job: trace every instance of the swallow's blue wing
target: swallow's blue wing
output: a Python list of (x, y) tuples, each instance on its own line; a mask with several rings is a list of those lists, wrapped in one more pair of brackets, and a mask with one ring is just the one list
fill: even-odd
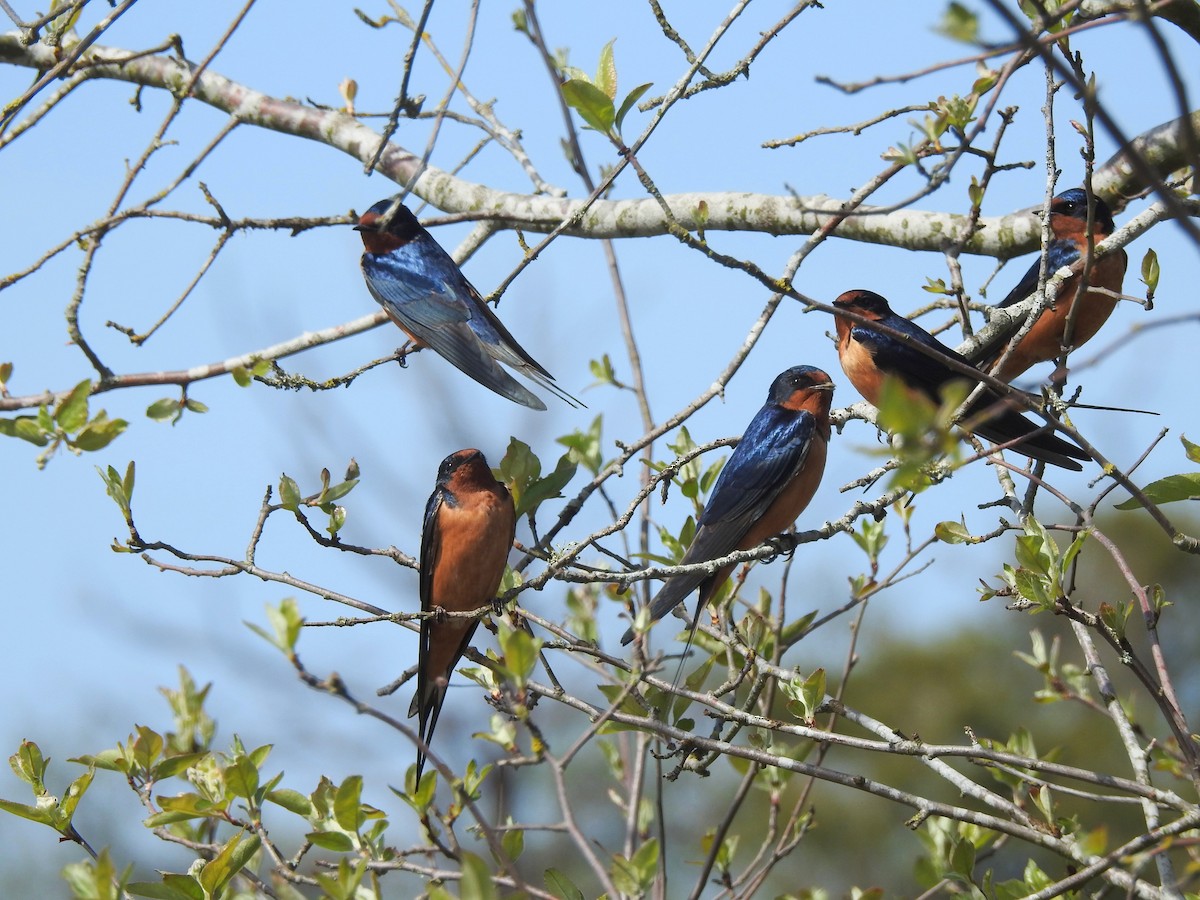
[[(457, 279), (443, 271), (432, 274), (425, 267), (409, 264), (407, 256), (364, 254), (362, 265), (368, 288), (374, 297), (404, 330), (481, 384), (513, 401), (534, 409), (545, 410), (544, 403), (509, 375), (497, 362), (487, 343), (472, 329), (472, 296), (475, 292), (456, 269)], [(487, 311), (476, 302), (476, 309)]]
[[(924, 394), (934, 403), (940, 402), (940, 391), (948, 381), (966, 376), (957, 375), (943, 363), (895, 337), (856, 323), (852, 328), (852, 339), (868, 349), (876, 365), (882, 373), (899, 378), (911, 388)], [(967, 360), (939, 341), (915, 323), (901, 316), (893, 314), (879, 323), (909, 337), (911, 342), (921, 344), (960, 362), (970, 365)]]
[[(749, 530), (802, 468), (816, 434), (816, 419), (808, 411), (786, 410), (769, 403), (758, 412), (727, 462), (698, 521), (696, 534), (683, 559), (682, 564), (698, 563), (718, 558), (734, 550)], [(649, 604), (651, 620), (661, 619), (711, 576), (699, 572), (670, 578)], [(628, 644), (633, 636), (629, 630), (621, 642)]]
[[(1074, 241), (1056, 239), (1051, 241), (1047, 247), (1047, 274), (1051, 275), (1064, 266), (1072, 265), (1080, 256), (1079, 248)], [(1018, 283), (998, 305), (998, 308), (1006, 308), (1022, 301), (1033, 295), (1037, 287), (1041, 262), (1040, 258), (1032, 264)]]

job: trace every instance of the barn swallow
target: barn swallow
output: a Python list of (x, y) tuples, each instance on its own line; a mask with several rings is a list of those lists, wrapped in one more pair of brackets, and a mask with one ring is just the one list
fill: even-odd
[[(466, 612), (480, 610), (494, 601), (514, 539), (516, 523), (515, 508), (508, 488), (494, 478), (481, 451), (465, 448), (446, 457), (440, 465), (435, 488), (426, 505), (422, 533), (419, 586), (422, 612)], [(430, 616), (421, 619), (417, 687), (408, 715), (419, 715), (421, 746), (418, 750), (416, 779), (419, 784), (425, 760), (424, 748), (431, 741), (454, 667), (469, 644), (479, 622), (478, 618)]]
[[(772, 382), (765, 405), (757, 412), (721, 472), (709, 500), (698, 520), (695, 536), (680, 564), (700, 563), (724, 556), (733, 551), (753, 548), (790, 527), (812, 499), (823, 474), (830, 431), (829, 413), (834, 385), (827, 373), (812, 366), (796, 366), (781, 373)], [(728, 564), (709, 576), (701, 572), (671, 577), (649, 604), (651, 622), (659, 620), (699, 586), (699, 600), (692, 628), (706, 604), (728, 578), (734, 566)], [(631, 627), (622, 638), (622, 644), (629, 644), (635, 636)]]
[[(966, 359), (940, 342), (917, 324), (893, 312), (882, 296), (866, 290), (851, 290), (840, 295), (834, 303), (835, 308), (855, 313), (905, 336), (904, 340), (852, 321), (845, 316), (835, 315), (839, 359), (846, 376), (868, 402), (878, 405), (885, 376), (895, 376), (913, 393), (938, 404), (942, 388), (951, 382), (970, 378), (913, 346), (920, 344), (973, 369)], [(1080, 472), (1083, 468), (1076, 460), (1091, 459), (1081, 449), (1049, 433), (1041, 433), (1040, 427), (1022, 416), (1006, 400), (985, 387), (962, 414), (971, 431), (999, 445), (1022, 439), (1014, 449), (1031, 458)]]
[(574, 406), (584, 405), (555, 385), (553, 376), (520, 346), (450, 257), (406, 207), (391, 197), (376, 203), (362, 215), (354, 229), (360, 232), (365, 249), (360, 262), (368, 290), (385, 311), (418, 347), (427, 346), (485, 387), (517, 403), (538, 410), (546, 410), (545, 404), (506, 372), (499, 363), (506, 364)]
[[(1009, 383), (1037, 363), (1057, 359), (1065, 346), (1077, 348), (1093, 337), (1113, 312), (1117, 302), (1116, 297), (1095, 289), (1120, 293), (1127, 266), (1127, 255), (1123, 249), (1106, 255), (1094, 263), (1089, 274), (1089, 291), (1074, 312), (1082, 274), (1072, 274), (1059, 288), (1053, 308), (1046, 308), (1029, 331), (1003, 362), (990, 374)], [(1086, 191), (1075, 187), (1054, 197), (1050, 207), (1050, 227), (1053, 237), (1045, 249), (1046, 270), (1050, 274), (1081, 259), (1088, 253), (1087, 227), (1088, 207)], [(998, 304), (998, 308), (1007, 308), (1030, 297), (1037, 290), (1041, 260), (1032, 265), (1012, 291)], [(974, 353), (972, 360), (985, 370), (995, 365), (1009, 339), (1015, 335), (1022, 323), (1018, 320), (1007, 332)], [(1095, 244), (1107, 238), (1115, 229), (1112, 213), (1104, 201), (1095, 197), (1092, 234)], [(1069, 320), (1071, 332), (1066, 334)]]

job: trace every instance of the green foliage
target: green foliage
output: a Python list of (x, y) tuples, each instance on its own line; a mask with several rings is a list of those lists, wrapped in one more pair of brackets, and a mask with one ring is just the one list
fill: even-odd
[[(323, 777), (310, 795), (279, 786), (284, 774), (264, 772), (271, 746), (247, 749), (235, 735), (227, 751), (212, 750), (213, 723), (203, 708), (209, 687), (199, 690), (185, 669), (180, 671), (180, 690), (162, 690), (172, 707), (174, 729), (163, 734), (147, 726), (137, 726), (127, 741), (110, 750), (72, 760), (88, 769), (71, 784), (61, 802), (46, 791), (45, 778), (48, 764), (35, 743), (26, 741), (9, 760), (14, 772), (31, 787), (38, 802), (33, 806), (0, 800), (0, 811), (48, 824), (66, 838), (83, 843), (71, 824), (75, 809), (98, 770), (119, 773), (153, 810), (144, 821), (145, 828), (163, 829), (177, 840), (207, 847), (204, 857), (182, 873), (163, 872), (161, 881), (126, 884), (129, 870), (118, 877), (106, 849), (90, 861), (71, 866), (63, 873), (77, 897), (117, 897), (122, 889), (135, 896), (155, 898), (225, 898), (239, 875), (254, 872), (262, 861), (262, 840), (252, 827), (273, 807), (304, 820), (308, 847), (355, 856), (316, 876), (327, 896), (355, 900), (370, 862), (388, 862), (396, 857), (384, 838), (388, 825), (384, 813), (363, 801), (363, 778), (351, 774), (338, 785)], [(482, 776), (471, 769), (464, 780), (465, 789), (476, 793)], [(182, 779), (186, 789), (171, 793), (170, 783)]]
[(266, 613), (272, 629), (269, 633), (263, 628), (252, 623), (246, 623), (250, 629), (290, 657), (293, 655), (305, 620), (300, 614), (298, 605), (293, 598), (286, 598), (277, 606), (266, 606)]
[(534, 638), (526, 629), (509, 627), (502, 622), (497, 634), (503, 656), (501, 662), (502, 670), (508, 689), (517, 695), (523, 695), (527, 683), (537, 663), (543, 642), (540, 638)]
[(512, 436), (509, 445), (496, 471), (497, 479), (506, 484), (513, 498), (517, 517), (534, 514), (543, 502), (561, 497), (561, 491), (573, 478), (578, 467), (570, 451), (560, 457), (554, 471), (542, 478), (541, 462), (529, 446)]
[(946, 521), (938, 523), (935, 527), (935, 535), (939, 541), (949, 544), (960, 544), (971, 543), (973, 538), (965, 522), (965, 518), (958, 522)]
[(863, 518), (858, 530), (850, 532), (852, 539), (867, 556), (872, 567), (877, 566), (880, 553), (886, 546), (888, 542), (884, 521), (867, 518)]
[[(129, 864), (118, 874), (108, 850), (104, 848), (94, 861), (90, 859), (66, 865), (63, 869), (62, 874), (74, 897), (84, 900), (124, 900), (123, 892), (133, 888), (127, 883), (133, 872), (133, 865)], [(191, 895), (175, 895), (174, 900), (192, 899)]]
[[(692, 438), (686, 426), (680, 426), (674, 441), (667, 444), (668, 448), (675, 454), (677, 460), (687, 456), (692, 457), (679, 466), (673, 479), (682, 494), (692, 501), (697, 515), (703, 510), (704, 499), (712, 489), (726, 461), (724, 457), (718, 459), (705, 469), (701, 468), (701, 457), (695, 454), (699, 446)], [(661, 472), (674, 463), (666, 463), (654, 462), (651, 467), (656, 471)]]
[(271, 360), (256, 360), (248, 367), (238, 366), (231, 369), (231, 374), (236, 384), (241, 387), (248, 387), (256, 377), (263, 377), (271, 371), (272, 365)]
[(1057, 638), (1047, 643), (1041, 631), (1036, 629), (1030, 633), (1032, 648), (1030, 653), (1014, 651), (1015, 656), (1043, 676), (1045, 685), (1033, 695), (1038, 703), (1050, 703), (1065, 699), (1077, 699), (1090, 700), (1090, 677), (1087, 668), (1070, 662), (1060, 662), (1060, 644)]
[(883, 381), (877, 420), (879, 426), (893, 436), (893, 448), (900, 463), (891, 476), (890, 485), (918, 493), (933, 483), (933, 474), (942, 457), (955, 458), (959, 452), (959, 441), (952, 428), (957, 411), (971, 390), (967, 381), (952, 381), (943, 390), (941, 404), (936, 406), (924, 397), (911, 391), (899, 380), (889, 376)]
[(35, 799), (35, 804), (31, 805), (0, 799), (0, 810), (51, 827), (65, 839), (79, 840), (72, 824), (72, 820), (77, 807), (95, 776), (95, 767), (90, 765), (87, 771), (72, 781), (61, 799), (52, 795), (46, 787), (45, 778), (49, 760), (44, 758), (37, 744), (26, 740), (9, 760), (10, 766), (17, 777), (29, 785)]
[(653, 883), (659, 860), (659, 846), (656, 839), (651, 838), (643, 843), (634, 853), (632, 857), (627, 858), (620, 854), (614, 854), (609, 874), (618, 890), (623, 894), (640, 896), (646, 893)]
[(582, 466), (593, 475), (598, 475), (604, 465), (600, 447), (603, 417), (597, 414), (586, 432), (577, 430), (571, 434), (558, 438), (556, 442), (566, 447), (571, 462)]
[[(86, 378), (59, 400), (52, 411), (43, 403), (35, 416), (18, 416), (12, 419), (0, 418), (0, 434), (18, 438), (46, 449), (36, 457), (36, 465), (41, 470), (62, 446), (75, 454), (98, 451), (106, 447), (127, 428), (128, 422), (122, 419), (109, 419), (104, 409), (91, 416), (89, 412), (89, 398), (93, 389), (93, 382)], [(11, 378), (12, 364), (6, 362), (7, 376)]]
[(609, 41), (602, 49), (595, 77), (589, 77), (584, 71), (568, 66), (563, 67), (563, 75), (568, 79), (561, 86), (564, 99), (591, 128), (610, 138), (615, 143), (622, 144), (621, 132), (624, 119), (634, 105), (651, 87), (650, 83), (639, 85), (626, 95), (618, 108), (615, 104), (617, 93), (617, 76), (613, 51), (614, 41)]
[(146, 411), (147, 418), (157, 421), (169, 421), (173, 426), (181, 419), (185, 410), (200, 414), (208, 412), (208, 406), (201, 402), (187, 397), (185, 390), (180, 398), (162, 398), (150, 404)]
[(594, 359), (589, 362), (589, 369), (595, 380), (592, 386), (600, 386), (605, 385), (617, 387), (623, 387), (616, 378), (610, 355), (604, 354), (599, 360)]
[(109, 466), (105, 469), (96, 468), (103, 480), (108, 494), (119, 507), (127, 524), (132, 524), (131, 502), (135, 483), (135, 462), (131, 460), (128, 464), (124, 476), (119, 475), (114, 467)]
[(977, 878), (975, 871), (978, 851), (995, 841), (995, 834), (967, 823), (955, 822), (937, 816), (929, 818), (917, 833), (926, 850), (926, 855), (918, 858), (915, 874), (918, 882), (922, 887), (930, 888), (943, 881), (950, 881), (959, 889), (956, 893), (981, 900), (988, 896), (982, 889), (984, 881)]
[(1160, 276), (1160, 266), (1156, 252), (1151, 248), (1146, 251), (1141, 264), (1140, 279), (1147, 286), (1148, 297), (1152, 297), (1157, 288)]
[(817, 711), (824, 701), (826, 694), (826, 673), (824, 668), (818, 668), (810, 675), (802, 680), (794, 679), (780, 681), (780, 688), (789, 699), (787, 706), (788, 713), (808, 725), (813, 725)]
[(942, 20), (935, 28), (935, 31), (953, 40), (975, 45), (979, 40), (979, 24), (978, 17), (974, 12), (955, 0), (946, 7)]
[(1071, 22), (1074, 17), (1074, 10), (1059, 16), (1057, 12), (1067, 5), (1067, 0), (1020, 0), (1020, 8), (1033, 25), (1041, 22), (1049, 33), (1058, 33)]
[(545, 887), (559, 900), (585, 900), (585, 895), (564, 873), (552, 867), (545, 870), (544, 877)]
[(1033, 611), (1053, 611), (1065, 593), (1064, 584), (1065, 574), (1082, 548), (1088, 534), (1086, 530), (1079, 532), (1065, 552), (1060, 554), (1058, 546), (1042, 525), (1030, 514), (1024, 521), (1024, 534), (1016, 538), (1016, 568), (1006, 563), (1000, 577), (1006, 587), (999, 590), (983, 585), (981, 600), (987, 600), (1003, 592), (1005, 596), (1015, 596), (1031, 605)]
[(278, 488), (279, 508), (293, 512), (299, 517), (303, 515), (303, 508), (317, 508), (329, 517), (325, 529), (334, 540), (345, 523), (348, 515), (346, 508), (336, 502), (351, 492), (360, 482), (360, 469), (355, 459), (351, 458), (342, 481), (331, 485), (331, 473), (324, 467), (319, 474), (321, 488), (308, 496), (303, 496), (299, 486), (295, 479), (285, 473), (281, 474)]
[[(1200, 472), (1171, 475), (1155, 481), (1145, 486), (1142, 490), (1149, 501), (1155, 504), (1163, 504), (1185, 500), (1200, 499)], [(1200, 445), (1190, 442), (1186, 437), (1181, 435), (1180, 440), (1183, 446), (1188, 460), (1192, 462), (1200, 462)], [(1132, 497), (1114, 506), (1116, 509), (1124, 511), (1141, 508), (1141, 503), (1138, 498)]]

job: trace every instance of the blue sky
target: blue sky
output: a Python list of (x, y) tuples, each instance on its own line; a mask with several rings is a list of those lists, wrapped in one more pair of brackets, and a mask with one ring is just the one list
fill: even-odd
[[(346, 391), (283, 393), (222, 378), (196, 385), (189, 394), (211, 408), (172, 427), (146, 419), (144, 408), (170, 390), (110, 392), (92, 403), (132, 422), (127, 433), (102, 453), (57, 457), (39, 473), (30, 444), (0, 440), (10, 511), (5, 546), (7, 642), (0, 664), (0, 749), (37, 739), (64, 780), (77, 772), (65, 758), (109, 747), (139, 723), (165, 727), (168, 715), (155, 686), (175, 684), (178, 665), (215, 684), (210, 705), (225, 741), (236, 731), (249, 746), (270, 741), (290, 786), (308, 792), (319, 775), (364, 774), (377, 804), (396, 807), (384, 785), (401, 781), (413, 749), (395, 735), (304, 689), (278, 654), (241, 624), (293, 592), (244, 577), (214, 580), (166, 574), (108, 548), (123, 526), (93, 467), (138, 462), (134, 512), (143, 536), (196, 552), (241, 555), (265, 488), (286, 471), (311, 491), (323, 466), (338, 474), (354, 456), (365, 480), (348, 499), (347, 541), (417, 553), (422, 508), (442, 456), (475, 445), (497, 465), (512, 434), (530, 444), (549, 468), (560, 451), (554, 440), (604, 415), (605, 454), (641, 433), (631, 395), (589, 385), (588, 361), (607, 353), (628, 376), (609, 278), (598, 243), (560, 238), (509, 287), (498, 312), (524, 346), (590, 408), (576, 411), (548, 397), (549, 413), (531, 413), (490, 394), (429, 353), (367, 373)], [(970, 51), (932, 32), (938, 10), (879, 1), (809, 10), (733, 86), (678, 104), (639, 156), (663, 192), (737, 190), (846, 196), (883, 167), (879, 153), (915, 134), (903, 117), (858, 135), (829, 136), (791, 149), (763, 150), (761, 142), (970, 89), (970, 66), (849, 96), (814, 82), (822, 74), (850, 81), (914, 70)], [(349, 228), (238, 235), (172, 322), (140, 350), (104, 322), (146, 327), (175, 299), (216, 239), (201, 226), (142, 222), (106, 237), (84, 306), (83, 328), (114, 371), (137, 372), (207, 363), (351, 320), (375, 309), (357, 270), (360, 240)], [(2, 274), (24, 268), (49, 246), (100, 215), (167, 109), (168, 97), (145, 90), (137, 113), (129, 84), (87, 84), (37, 128), (0, 152), (10, 226), (0, 253)], [(617, 249), (656, 418), (666, 418), (707, 387), (741, 344), (768, 297), (760, 284), (701, 259), (669, 237), (618, 243)], [(320, 18), (263, 0), (211, 68), (263, 92), (339, 106), (338, 82), (357, 79), (359, 110), (387, 111), (395, 95), (410, 33), (395, 26), (371, 31), (343, 4), (323, 4)], [(233, 216), (332, 215), (365, 208), (397, 188), (334, 149), (242, 126), (165, 206), (204, 212), (200, 179)], [(1185, 366), (1196, 324), (1133, 338), (1087, 375), (1087, 401), (1164, 410), (1163, 419), (1080, 412), (1077, 422), (1114, 461), (1128, 465), (1164, 426), (1174, 432), (1139, 473), (1142, 481), (1186, 468), (1174, 434), (1200, 435)], [(512, 4), (484, 3), (464, 82), (522, 137), (547, 181), (584, 196), (557, 145), (563, 128), (545, 71), (511, 23)], [(14, 362), (13, 394), (72, 386), (91, 372), (67, 339), (63, 316), (81, 254), (74, 249), (1, 295), (0, 361)], [(622, 91), (647, 81), (664, 92), (686, 68), (681, 53), (660, 34), (645, 3), (545, 5), (541, 20), (551, 46), (569, 48), (571, 63), (589, 71), (612, 37)], [(838, 369), (826, 318), (786, 303), (726, 392), (687, 423), (697, 441), (740, 434), (778, 371), (801, 362), (826, 367), (838, 383), (837, 406), (859, 400)], [(997, 570), (1004, 543), (985, 550), (937, 547), (933, 570), (883, 596), (868, 620), (868, 635), (1009, 616), (998, 604), (978, 605), (973, 584)], [(258, 554), (260, 563), (394, 611), (417, 608), (416, 573), (387, 561), (319, 549), (292, 523), (273, 517)], [(853, 286), (883, 292), (901, 312), (925, 303), (924, 278), (947, 277), (942, 257), (831, 239), (803, 264), (796, 287), (824, 301)], [(1076, 39), (1124, 130), (1136, 134), (1178, 114), (1145, 36), (1103, 27)], [(337, 671), (365, 698), (416, 658), (412, 633), (387, 624), (306, 632), (299, 649), (313, 672)], [(1021, 107), (1003, 145), (1007, 160), (1037, 163), (996, 177), (983, 211), (994, 216), (1039, 203), (1043, 194), (1043, 70), (1032, 65), (1015, 77), (1004, 102)], [(1163, 267), (1155, 312), (1123, 303), (1095, 346), (1161, 317), (1196, 311), (1197, 251), (1168, 223), (1131, 246), (1130, 294), (1143, 252), (1153, 246)], [(214, 3), (135, 6), (100, 42), (133, 49), (179, 32), (190, 59), (206, 56), (238, 5)], [(855, 500), (836, 489), (874, 464), (875, 430), (855, 422), (836, 440), (825, 482), (801, 524), (837, 519)], [(131, 194), (136, 201), (165, 185), (224, 124), (224, 115), (191, 102)], [(997, 495), (991, 470), (976, 465), (919, 502), (914, 527), (922, 533), (963, 511), (977, 532), (994, 527), (995, 515), (974, 508)], [(120, 842), (125, 856), (165, 868), (184, 866), (149, 837), (108, 828), (140, 818), (129, 791), (96, 785), (112, 799), (80, 828), (96, 843)], [(79, 853), (32, 824), (0, 816), (0, 872), (37, 858), (43, 884)], [(325, 379), (392, 351), (403, 337), (389, 326), (284, 361), (286, 369)], [(789, 608), (836, 608), (863, 559), (843, 535), (820, 547), (820, 573)], [(716, 247), (777, 273), (803, 238), (710, 233)], [(501, 233), (465, 264), (467, 276), (487, 294), (522, 258), (514, 237)], [(728, 69), (791, 5), (755, 3), (709, 66)], [(474, 690), (452, 690), (438, 737), (446, 750), (487, 711)], [(518, 192), (530, 189), (520, 169), (497, 148), (485, 149), (464, 177)], [(1057, 97), (1061, 186), (1079, 183), (1078, 140), (1067, 123), (1081, 114), (1065, 88)], [(702, 45), (726, 10), (710, 3), (665, 5), (693, 47)], [(465, 37), (459, 4), (440, 4), (427, 30), (455, 63)], [(447, 123), (431, 162), (452, 169), (479, 135)], [(967, 211), (967, 167), (918, 208)], [(446, 92), (445, 77), (425, 52), (412, 82), (433, 103)], [(419, 154), (426, 146), (428, 123), (402, 122), (396, 141)], [(0, 67), (0, 95), (14, 98), (29, 84), (30, 72)], [(975, 293), (995, 267), (988, 259), (964, 259), (965, 284)], [(803, 668), (845, 645), (843, 628), (794, 662)], [(592, 170), (615, 159), (599, 135), (582, 134)], [(654, 521), (675, 529), (689, 509), (676, 492)], [(553, 618), (563, 597), (554, 587), (522, 601)], [(297, 598), (311, 620), (351, 612), (311, 597)], [(1024, 258), (998, 274), (990, 296), (998, 300), (1029, 263)], [(920, 180), (909, 172), (877, 197), (881, 203), (911, 194)], [(611, 488), (620, 507), (637, 491), (634, 465)], [(407, 711), (409, 687), (378, 703), (396, 715)], [(601, 625), (611, 643), (624, 627), (608, 604)], [(434, 232), (451, 249), (470, 231), (465, 224)], [(625, 171), (614, 196), (642, 196), (632, 171)], [(22, 800), (22, 784), (0, 774), (0, 797)], [(1087, 497), (1092, 471), (1058, 480)], [(625, 129), (635, 135), (649, 118), (635, 110)], [(769, 567), (755, 581), (777, 586), (779, 567)], [(1101, 134), (1096, 155), (1105, 160), (1116, 148)], [(1004, 39), (1002, 26), (985, 18), (985, 35)], [(576, 538), (603, 520), (582, 520)], [(92, 3), (85, 23), (108, 10)]]

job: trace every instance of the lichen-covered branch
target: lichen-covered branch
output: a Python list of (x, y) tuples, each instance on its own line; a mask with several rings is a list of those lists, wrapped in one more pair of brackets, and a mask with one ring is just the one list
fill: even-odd
[[(107, 46), (94, 46), (82, 55), (70, 74), (123, 81), (178, 93), (195, 78), (190, 97), (235, 116), (240, 122), (324, 143), (365, 164), (375, 156), (382, 138), (376, 132), (344, 111), (314, 107), (262, 93), (207, 69), (197, 75), (191, 63), (161, 54), (146, 56)], [(756, 231), (771, 234), (814, 234), (828, 228), (844, 209), (845, 200), (823, 195), (796, 196), (735, 192), (695, 192), (664, 196), (670, 216), (654, 198), (592, 201), (579, 220), (563, 230), (563, 234), (594, 238), (650, 237), (669, 233), (673, 220), (689, 231)], [(462, 179), (434, 166), (420, 167), (420, 158), (397, 144), (386, 145), (375, 168), (398, 184), (407, 183), (420, 171), (413, 191), (442, 210), (493, 219), (534, 232), (548, 232), (571, 220), (585, 206), (583, 200), (505, 192)], [(833, 234), (843, 238), (916, 250), (938, 251), (961, 240), (969, 225), (967, 215), (903, 209), (880, 214), (868, 207), (860, 207), (837, 226)], [(962, 245), (963, 252), (1007, 258), (1036, 248), (1039, 229), (1032, 215), (1014, 214), (980, 219), (981, 228)], [(1164, 175), (1185, 165), (1180, 124), (1169, 123), (1139, 137), (1133, 144)], [(53, 50), (42, 44), (24, 45), (18, 32), (0, 34), (0, 62), (43, 70), (57, 64)], [(1098, 170), (1095, 182), (1099, 193), (1117, 207), (1140, 185), (1125, 163), (1127, 154)]]

